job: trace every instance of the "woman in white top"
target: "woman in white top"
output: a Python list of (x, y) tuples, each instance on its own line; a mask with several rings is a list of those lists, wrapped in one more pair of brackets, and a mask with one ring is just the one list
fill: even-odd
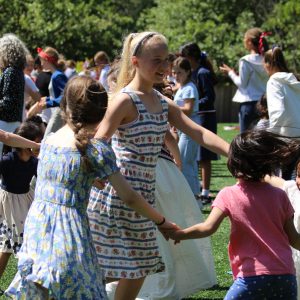
[(299, 116), (300, 106), (300, 82), (293, 73), (290, 73), (286, 65), (282, 51), (279, 47), (274, 47), (273, 49), (266, 52), (264, 58), (264, 65), (266, 70), (270, 77), (267, 83), (267, 99), (270, 122), (270, 130), (281, 135), (300, 138), (300, 120)]
[[(182, 112), (192, 119), (195, 122), (199, 124), (198, 108), (199, 104), (199, 96), (197, 88), (191, 79), (192, 71), (190, 63), (188, 59), (183, 57), (178, 57), (174, 62), (173, 69), (173, 73), (177, 83), (179, 84), (179, 88), (176, 93), (174, 99), (175, 103), (181, 108)], [(199, 181), (197, 160), (198, 148), (198, 144), (190, 137), (184, 133), (180, 133), (179, 144), (180, 153), (182, 162), (182, 171), (192, 190), (196, 197), (200, 192), (200, 185)]]
[(254, 120), (257, 118), (256, 107), (257, 102), (266, 91), (267, 75), (263, 67), (263, 53), (268, 50), (268, 45), (265, 36), (270, 34), (258, 28), (252, 28), (247, 31), (244, 36), (244, 46), (250, 53), (239, 60), (239, 75), (237, 75), (233, 69), (225, 64), (219, 68), (220, 70), (228, 74), (238, 89), (233, 99), (234, 102), (240, 103), (239, 115), (240, 131), (242, 132), (249, 129)]
[[(270, 77), (267, 83), (267, 101), (270, 123), (269, 130), (287, 137), (296, 138), (300, 139), (300, 120), (299, 116), (300, 106), (300, 83), (298, 79), (294, 74), (289, 72), (281, 49), (277, 46), (266, 52), (264, 56), (264, 66), (267, 72)], [(290, 166), (286, 166), (286, 170), (283, 170), (282, 177), (287, 180), (291, 179), (295, 164), (293, 162)]]

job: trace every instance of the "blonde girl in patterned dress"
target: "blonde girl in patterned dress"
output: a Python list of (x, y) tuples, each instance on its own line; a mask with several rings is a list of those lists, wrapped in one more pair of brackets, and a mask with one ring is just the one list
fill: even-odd
[(7, 290), (6, 295), (16, 299), (21, 299), (100, 300), (107, 299), (101, 268), (98, 264), (95, 250), (92, 241), (86, 211), (89, 192), (95, 178), (107, 178), (126, 204), (156, 223), (164, 223), (159, 229), (171, 228), (175, 227), (156, 211), (137, 193), (132, 189), (120, 173), (115, 161), (115, 156), (111, 148), (105, 141), (93, 138), (98, 124), (102, 119), (107, 106), (107, 95), (102, 86), (90, 77), (81, 76), (72, 78), (66, 88), (62, 102), (62, 109), (65, 115), (66, 125), (55, 133), (47, 137), (42, 143), (39, 157), (38, 174), (35, 192), (35, 198), (29, 212), (25, 223), (23, 244), (18, 254), (18, 272), (13, 281)]
[[(122, 173), (131, 184), (135, 190), (140, 192), (151, 205), (155, 206), (155, 170), (157, 162), (168, 126), (168, 121), (175, 127), (189, 135), (200, 144), (220, 154), (226, 155), (228, 150), (228, 144), (216, 135), (198, 125), (184, 115), (176, 105), (153, 89), (153, 84), (162, 82), (168, 67), (168, 49), (167, 42), (164, 36), (155, 32), (143, 32), (136, 34), (129, 34), (124, 43), (119, 73), (115, 94), (108, 108), (106, 115), (100, 125), (96, 136), (108, 139), (112, 138), (112, 146), (117, 158), (117, 163)], [(119, 280), (114, 299), (127, 300), (135, 299), (147, 275), (162, 271), (164, 267), (159, 254), (156, 238), (156, 230), (153, 222), (136, 213), (119, 199), (119, 195), (112, 186), (108, 183), (103, 190), (92, 189), (88, 209), (89, 220), (99, 263), (105, 271), (105, 275), (109, 281)]]

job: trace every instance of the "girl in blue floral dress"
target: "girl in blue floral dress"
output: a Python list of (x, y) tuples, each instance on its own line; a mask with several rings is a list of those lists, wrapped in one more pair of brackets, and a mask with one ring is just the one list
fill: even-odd
[[(89, 139), (94, 133), (106, 110), (107, 102), (107, 94), (98, 82), (86, 76), (72, 78), (67, 86), (62, 103), (62, 108), (66, 121), (66, 125), (54, 134), (50, 135), (42, 144), (39, 157), (38, 176), (35, 193), (35, 199), (30, 209), (25, 223), (23, 244), (19, 253), (18, 272), (13, 281), (5, 293), (15, 299), (107, 299), (102, 272), (97, 262), (96, 253), (93, 245), (86, 213), (87, 203), (91, 186), (96, 178), (107, 178), (126, 202), (135, 210), (157, 223), (161, 223), (164, 217), (158, 213), (138, 194), (132, 189), (120, 174), (115, 162), (115, 156), (109, 145), (101, 139)], [(175, 227), (170, 223), (165, 221), (161, 229)]]

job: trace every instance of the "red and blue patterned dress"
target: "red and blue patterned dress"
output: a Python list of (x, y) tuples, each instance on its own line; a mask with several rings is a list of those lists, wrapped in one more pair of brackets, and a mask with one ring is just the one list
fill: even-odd
[[(137, 213), (125, 204), (118, 196), (109, 182), (103, 190), (92, 188), (88, 209), (88, 214), (94, 243), (99, 263), (104, 270), (106, 277), (136, 279), (161, 271), (164, 267), (159, 252), (156, 238), (157, 232), (155, 224)], [(121, 171), (133, 188), (143, 196), (150, 205), (155, 206), (155, 185), (156, 175), (155, 171), (157, 162), (168, 126), (168, 104), (161, 94), (155, 92), (161, 103), (162, 109), (160, 113), (149, 113), (140, 99), (133, 91), (126, 88), (121, 91), (129, 94), (137, 109), (138, 115), (136, 120), (128, 124), (120, 126), (112, 138), (112, 146), (117, 158), (117, 164)]]

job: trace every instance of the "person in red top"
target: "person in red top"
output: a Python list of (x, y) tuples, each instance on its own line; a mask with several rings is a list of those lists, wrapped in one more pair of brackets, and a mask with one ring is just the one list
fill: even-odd
[(296, 141), (289, 141), (279, 136), (266, 131), (247, 131), (237, 136), (232, 142), (229, 151), (228, 167), (233, 176), (239, 180), (234, 186), (226, 187), (220, 191), (212, 205), (212, 210), (206, 221), (170, 234), (173, 239), (179, 240), (208, 237), (215, 232), (225, 217), (229, 217), (231, 224), (230, 240), (228, 250), (230, 262), (234, 278), (234, 282), (226, 295), (224, 299), (282, 299), (297, 300), (297, 288), (294, 264), (290, 245), (300, 251), (300, 236), (295, 229), (293, 221), (294, 210), (285, 192), (264, 181), (264, 176), (274, 174), (280, 161), (288, 161), (300, 153), (300, 143)]

